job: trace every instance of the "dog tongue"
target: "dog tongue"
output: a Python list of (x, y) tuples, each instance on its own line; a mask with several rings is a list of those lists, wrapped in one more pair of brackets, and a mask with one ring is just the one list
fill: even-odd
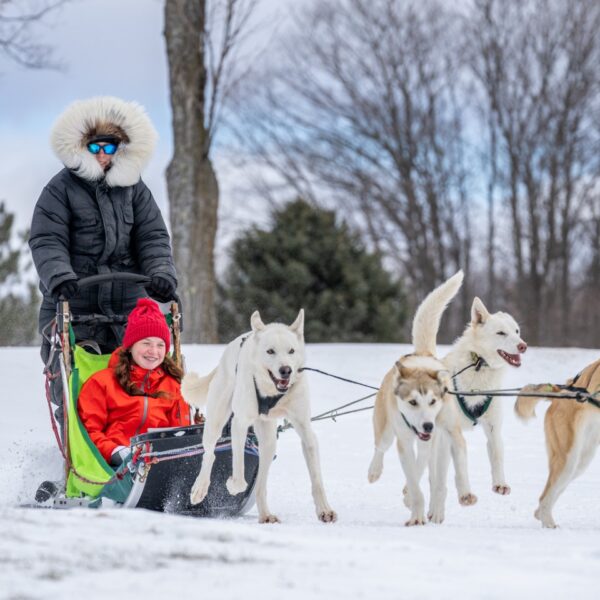
[(509, 356), (512, 363), (516, 366), (520, 366), (521, 364), (521, 360), (520, 355), (516, 354), (510, 354)]
[(521, 367), (521, 359), (520, 354), (511, 354), (501, 350), (498, 350), (498, 352), (505, 360), (507, 362), (511, 365), (517, 367)]

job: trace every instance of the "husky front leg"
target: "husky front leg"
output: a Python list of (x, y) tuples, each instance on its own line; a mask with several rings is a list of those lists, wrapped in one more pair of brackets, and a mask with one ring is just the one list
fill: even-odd
[(445, 517), (445, 503), (447, 495), (447, 476), (450, 460), (450, 439), (447, 431), (443, 430), (438, 430), (432, 439), (432, 443), (429, 468), (430, 496), (430, 505), (428, 513), (428, 517), (431, 522), (439, 524), (443, 522)]
[(407, 497), (410, 503), (411, 515), (410, 519), (405, 524), (406, 526), (421, 525), (425, 525), (424, 497), (419, 485), (419, 477), (417, 469), (417, 460), (411, 443), (403, 443), (399, 436), (397, 439), (397, 448), (399, 457), (406, 477)]
[(278, 517), (272, 514), (267, 505), (267, 481), (269, 470), (274, 458), (276, 450), (277, 432), (277, 422), (272, 420), (266, 421), (260, 419), (255, 422), (255, 432), (258, 440), (259, 450), (259, 467), (255, 486), (256, 492), (256, 500), (259, 516), (259, 523), (276, 523), (280, 522)]
[(296, 415), (289, 413), (288, 418), (301, 439), (302, 447), (305, 460), (309, 473), (311, 482), (312, 494), (318, 519), (324, 522), (335, 522), (337, 519), (337, 514), (330, 507), (327, 500), (322, 479), (318, 447), (318, 442), (310, 424), (310, 420), (301, 418)]
[(456, 488), (458, 493), (459, 503), (464, 506), (469, 506), (477, 503), (477, 497), (471, 491), (468, 473), (466, 447), (466, 443), (463, 434), (459, 427), (455, 427), (450, 431), (451, 451), (455, 469), (455, 480)]
[[(430, 441), (424, 441), (417, 439), (416, 464), (416, 473), (417, 481), (419, 486), (425, 470), (429, 462), (433, 439)], [(404, 499), (404, 503), (409, 509), (411, 506), (411, 501), (407, 486), (406, 484), (403, 490)], [(434, 437), (437, 434), (433, 433)]]
[(209, 398), (209, 416), (205, 422), (202, 440), (204, 452), (200, 471), (192, 487), (190, 495), (190, 500), (192, 504), (199, 504), (206, 496), (210, 486), (212, 469), (215, 458), (215, 448), (224, 427), (231, 413), (231, 408), (227, 397), (215, 397), (211, 402)]
[(246, 490), (248, 485), (245, 479), (244, 456), (245, 445), (248, 429), (252, 421), (251, 419), (245, 418), (234, 413), (231, 426), (232, 464), (232, 475), (227, 480), (226, 485), (227, 489), (231, 495), (236, 495)]
[(374, 454), (368, 470), (368, 481), (372, 483), (378, 480), (383, 470), (383, 463), (384, 455), (387, 451), (393, 442), (395, 435), (392, 428), (386, 421), (381, 427), (375, 427), (375, 443)]
[[(417, 479), (419, 484), (428, 465), (430, 457), (432, 444), (431, 445), (432, 440), (428, 441), (417, 440), (417, 459), (416, 463), (417, 471)], [(437, 433), (436, 431), (431, 438), (433, 438)]]
[(512, 489), (507, 485), (504, 470), (504, 457), (503, 444), (501, 436), (501, 422), (499, 417), (496, 423), (492, 423), (487, 419), (482, 419), (481, 423), (487, 438), (487, 449), (491, 467), (493, 492), (503, 495), (509, 495)]

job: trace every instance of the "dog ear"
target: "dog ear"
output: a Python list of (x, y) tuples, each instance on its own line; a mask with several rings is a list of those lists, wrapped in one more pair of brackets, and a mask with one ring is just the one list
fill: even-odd
[(304, 309), (300, 309), (297, 317), (294, 322), (290, 325), (290, 329), (296, 333), (299, 337), (303, 337), (304, 333)]
[(395, 366), (398, 372), (401, 379), (405, 379), (410, 378), (412, 374), (412, 370), (403, 365), (401, 361), (400, 360), (396, 361)]
[(472, 325), (483, 324), (486, 322), (490, 315), (487, 309), (479, 297), (475, 297), (472, 304), (471, 313), (471, 321)]
[(251, 317), (250, 321), (252, 330), (255, 332), (262, 330), (266, 327), (262, 320), (260, 316), (259, 310), (255, 310)]
[(451, 383), (451, 376), (449, 370), (441, 370), (437, 372), (436, 378), (439, 384), (444, 388), (449, 390)]

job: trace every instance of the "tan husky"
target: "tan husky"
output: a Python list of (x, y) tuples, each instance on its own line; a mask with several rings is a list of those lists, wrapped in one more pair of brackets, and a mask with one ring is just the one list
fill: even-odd
[[(535, 512), (535, 517), (542, 522), (543, 527), (550, 528), (557, 527), (552, 515), (553, 507), (559, 497), (573, 479), (583, 473), (593, 458), (600, 441), (600, 408), (589, 402), (582, 403), (570, 398), (547, 398), (518, 396), (515, 406), (515, 412), (521, 419), (529, 419), (535, 416), (535, 406), (541, 400), (547, 400), (552, 402), (546, 413), (544, 425), (549, 466), (549, 476), (539, 501), (539, 506)], [(568, 381), (566, 385), (572, 385), (587, 390), (590, 394), (600, 391), (600, 360), (587, 366), (578, 376)], [(542, 385), (526, 385), (520, 392), (561, 392), (559, 386)]]
[[(376, 398), (373, 416), (375, 451), (368, 473), (369, 482), (373, 482), (380, 478), (383, 468), (383, 456), (396, 438), (399, 456), (407, 481), (407, 493), (405, 502), (411, 510), (410, 519), (406, 522), (407, 526), (425, 524), (424, 498), (419, 485), (419, 480), (429, 454), (422, 448), (418, 455), (423, 464), (418, 464), (414, 446), (416, 444), (429, 446), (434, 431), (436, 418), (446, 398), (446, 391), (450, 383), (450, 374), (442, 362), (435, 358), (437, 333), (441, 317), (447, 305), (460, 289), (464, 274), (460, 271), (430, 293), (420, 305), (415, 315), (412, 330), (414, 353), (400, 358), (385, 376)], [(459, 429), (457, 435), (463, 437)]]

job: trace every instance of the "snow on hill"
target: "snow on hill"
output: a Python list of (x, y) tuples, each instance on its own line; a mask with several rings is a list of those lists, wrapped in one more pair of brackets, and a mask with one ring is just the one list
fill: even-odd
[[(565, 598), (592, 597), (597, 591), (600, 562), (600, 513), (596, 512), (600, 469), (597, 457), (582, 477), (571, 485), (556, 506), (555, 517), (561, 529), (544, 531), (532, 515), (547, 475), (543, 430), (543, 405), (535, 421), (526, 426), (513, 417), (511, 397), (497, 400), (506, 404), (504, 433), (507, 477), (513, 491), (507, 498), (493, 494), (483, 431), (467, 433), (471, 482), (480, 502), (472, 507), (459, 507), (451, 480), (444, 525), (404, 528), (408, 513), (402, 502), (403, 477), (395, 451), (388, 452), (382, 480), (370, 486), (366, 476), (372, 450), (371, 414), (366, 412), (314, 424), (320, 443), (324, 478), (329, 500), (340, 516), (337, 524), (319, 524), (314, 515), (310, 486), (298, 438), (292, 430), (281, 434), (269, 481), (270, 506), (283, 522), (278, 525), (258, 525), (255, 508), (245, 517), (228, 520), (197, 519), (133, 510), (116, 509), (57, 511), (18, 508), (20, 503), (31, 501), (39, 481), (60, 477), (61, 463), (50, 427), (37, 348), (1, 348), (0, 355), (3, 394), (0, 415), (0, 447), (2, 491), (0, 498), (0, 599), (84, 598), (143, 599), (187, 598), (328, 599), (497, 598)], [(409, 348), (396, 345), (311, 345), (308, 351), (308, 365), (377, 386), (386, 370)], [(596, 350), (530, 348), (521, 368), (507, 371), (506, 388), (530, 382), (562, 382), (599, 356)], [(362, 396), (365, 389), (309, 373), (314, 414)], [(184, 348), (189, 368), (204, 373), (213, 368), (221, 354), (222, 346), (191, 346)]]

